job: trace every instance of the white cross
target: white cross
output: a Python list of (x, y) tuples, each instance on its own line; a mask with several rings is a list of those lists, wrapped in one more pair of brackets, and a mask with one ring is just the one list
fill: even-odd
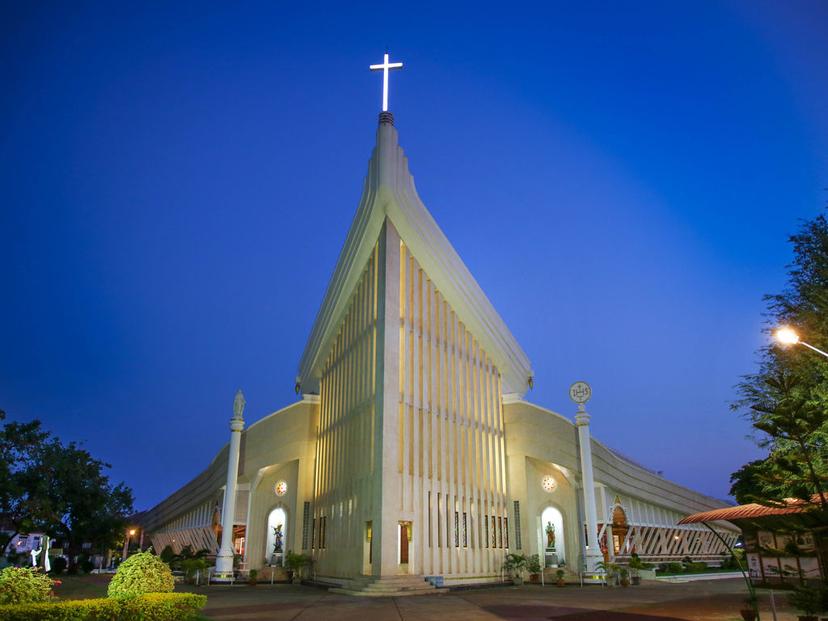
[(384, 53), (384, 62), (380, 64), (369, 65), (370, 70), (383, 70), (383, 104), (382, 111), (384, 112), (388, 110), (388, 86), (389, 70), (402, 68), (404, 64), (400, 62), (396, 63), (389, 63), (389, 53)]

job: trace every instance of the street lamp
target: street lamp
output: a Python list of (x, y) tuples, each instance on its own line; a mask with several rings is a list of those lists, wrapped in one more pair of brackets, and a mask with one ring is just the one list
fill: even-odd
[(773, 334), (773, 336), (780, 344), (789, 346), (791, 345), (800, 344), (828, 358), (828, 353), (801, 340), (795, 330), (788, 326), (780, 326)]

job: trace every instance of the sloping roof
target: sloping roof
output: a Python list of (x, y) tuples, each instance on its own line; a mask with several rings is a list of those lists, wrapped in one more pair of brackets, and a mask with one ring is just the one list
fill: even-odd
[(305, 393), (316, 392), (324, 360), (350, 303), (351, 295), (375, 245), (386, 217), (394, 224), (401, 238), (458, 316), (494, 361), (501, 373), (504, 393), (525, 394), (532, 371), (529, 359), (417, 194), (412, 176), (409, 172), (407, 159), (398, 143), (398, 135), (388, 115), (379, 125), (376, 145), (371, 157), (361, 200), (314, 323), (300, 362), (297, 381)]
[(774, 516), (798, 514), (817, 509), (823, 501), (819, 494), (814, 494), (808, 503), (802, 499), (788, 498), (777, 506), (770, 506), (752, 503), (690, 515), (682, 519), (678, 524), (685, 524), (724, 520), (728, 521), (739, 520), (747, 520)]

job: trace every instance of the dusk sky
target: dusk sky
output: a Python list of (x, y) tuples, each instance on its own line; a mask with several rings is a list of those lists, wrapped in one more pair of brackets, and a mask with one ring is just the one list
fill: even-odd
[(228, 438), (235, 389), (246, 391), (248, 424), (291, 403), (299, 358), (360, 197), (381, 104), (381, 77), (367, 69), (387, 50), (406, 67), (391, 76), (391, 109), (421, 197), (531, 359), (537, 380), (527, 399), (572, 418), (568, 387), (574, 380), (590, 381), (593, 436), (677, 482), (725, 499), (731, 472), (761, 454), (747, 437), (750, 425), (729, 409), (739, 377), (755, 368), (756, 352), (765, 342), (762, 295), (782, 289), (791, 252), (786, 237), (825, 208), (828, 173), (828, 2), (562, 2), (523, 4), (355, 3), (352, 7), (299, 3), (3, 3), (0, 9), (0, 293), (0, 407), (14, 420), (40, 419), (65, 441), (80, 441), (136, 492), (136, 509), (147, 509), (203, 470)]

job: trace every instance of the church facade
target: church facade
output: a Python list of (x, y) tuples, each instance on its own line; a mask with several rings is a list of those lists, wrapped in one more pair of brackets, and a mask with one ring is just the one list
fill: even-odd
[(287, 550), (310, 555), (316, 577), (336, 583), (368, 576), (442, 576), (445, 584), (497, 580), (507, 553), (538, 554), (542, 564), (577, 571), (602, 559), (623, 561), (636, 552), (644, 561), (698, 560), (716, 562), (728, 555), (723, 542), (734, 543), (739, 531), (723, 522), (714, 533), (700, 525), (677, 526), (682, 516), (725, 506), (722, 502), (668, 481), (591, 438), (584, 406), (575, 421), (525, 400), (534, 375), (528, 358), (418, 196), (390, 114), (383, 111), (359, 206), (300, 361), (296, 385), (300, 400), (242, 429), (241, 413), (234, 417), (239, 441), (226, 446), (199, 476), (142, 516), (143, 526), (155, 550), (189, 547), (218, 553), (221, 536), (249, 569), (280, 563)]

